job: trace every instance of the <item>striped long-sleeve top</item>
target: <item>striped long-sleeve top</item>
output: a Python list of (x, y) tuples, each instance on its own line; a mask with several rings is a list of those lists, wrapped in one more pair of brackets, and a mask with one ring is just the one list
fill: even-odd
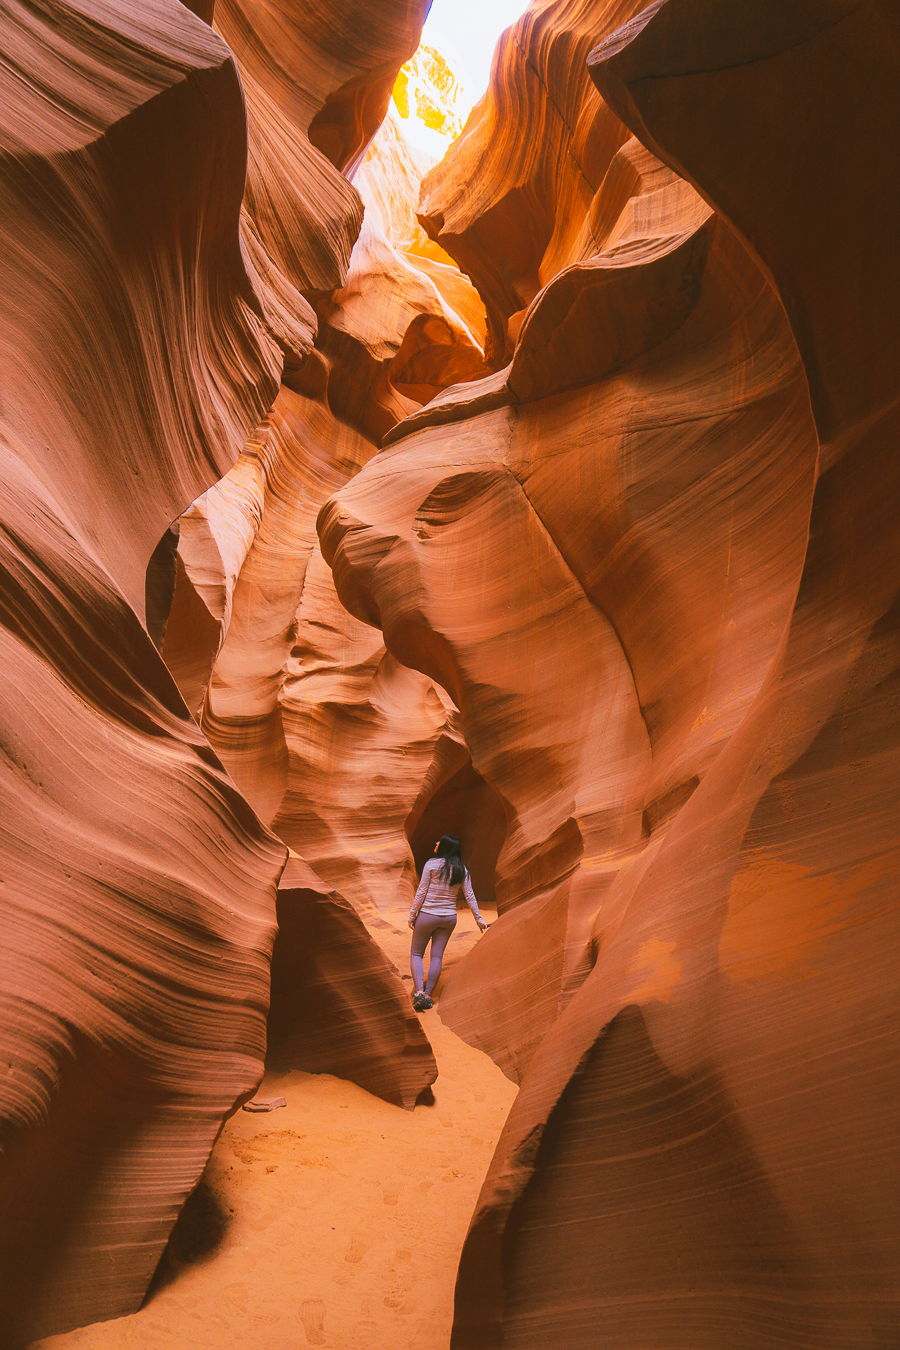
[(445, 860), (436, 856), (425, 861), (420, 883), (415, 895), (409, 918), (413, 923), (421, 911), (431, 917), (456, 918), (458, 892), (462, 889), (467, 903), (475, 918), (480, 924), (483, 920), (472, 888), (470, 876), (467, 869), (462, 882), (454, 884), (445, 881), (439, 874)]

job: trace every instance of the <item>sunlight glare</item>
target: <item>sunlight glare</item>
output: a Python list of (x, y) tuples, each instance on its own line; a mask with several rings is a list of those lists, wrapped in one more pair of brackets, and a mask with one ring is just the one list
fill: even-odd
[[(404, 133), (411, 142), (434, 158), (441, 158), (463, 127), (471, 110), (487, 89), (494, 49), (501, 33), (528, 8), (527, 0), (435, 0), (423, 29), (420, 48), (398, 77), (394, 99)], [(435, 50), (443, 60), (434, 59)]]

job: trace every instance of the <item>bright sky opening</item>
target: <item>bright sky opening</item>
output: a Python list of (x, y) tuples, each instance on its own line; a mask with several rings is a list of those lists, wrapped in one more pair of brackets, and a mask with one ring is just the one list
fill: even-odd
[(423, 30), (422, 42), (434, 46), (457, 67), (463, 88), (471, 106), (481, 98), (488, 85), (493, 51), (501, 32), (518, 18), (528, 6), (526, 0), (434, 0)]
[[(434, 0), (423, 30), (421, 48), (402, 74), (394, 93), (404, 132), (410, 141), (436, 158), (441, 158), (464, 124), (470, 111), (487, 89), (494, 49), (501, 32), (516, 20), (528, 6), (528, 0)], [(444, 59), (457, 86), (448, 90), (439, 74), (436, 87), (422, 49), (427, 47), (436, 49)]]

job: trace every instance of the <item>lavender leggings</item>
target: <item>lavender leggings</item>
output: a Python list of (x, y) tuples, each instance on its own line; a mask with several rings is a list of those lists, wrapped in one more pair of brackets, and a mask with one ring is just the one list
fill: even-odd
[(421, 990), (423, 986), (423, 958), (427, 944), (431, 940), (431, 950), (427, 983), (424, 987), (426, 994), (431, 994), (440, 976), (444, 951), (456, 925), (456, 919), (428, 916), (420, 913), (416, 920), (412, 935), (410, 965), (415, 990)]

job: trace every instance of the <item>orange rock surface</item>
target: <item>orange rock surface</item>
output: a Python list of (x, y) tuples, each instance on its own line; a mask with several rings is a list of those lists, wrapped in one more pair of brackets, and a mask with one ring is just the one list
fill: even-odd
[[(483, 1192), (460, 1268), (454, 1346), (596, 1346), (889, 1345), (897, 1336), (894, 1194), (895, 982), (887, 966), (896, 938), (895, 626), (897, 571), (892, 520), (896, 305), (895, 208), (860, 163), (859, 125), (884, 120), (897, 27), (884, 6), (766, 7), (744, 28), (729, 7), (668, 0), (600, 44), (590, 66), (607, 104), (591, 124), (626, 123), (589, 211), (594, 249), (543, 278), (550, 224), (516, 264), (515, 298), (530, 302), (503, 372), (447, 394), (394, 430), (386, 449), (322, 511), (319, 532), (344, 603), (383, 629), (388, 649), (450, 690), (475, 767), (503, 798), (510, 827), (497, 869), (501, 920), (449, 982), (441, 1015), (521, 1080), (521, 1090)], [(511, 260), (492, 235), (506, 201), (496, 126), (480, 128), (508, 87), (524, 87), (528, 32), (567, 33), (574, 6), (536, 6), (497, 54), (492, 95), (424, 192), (423, 219), (483, 284), (495, 338), (513, 306), (490, 279)], [(595, 38), (630, 16), (617, 8), (592, 6)], [(825, 120), (800, 138), (788, 131), (807, 107)], [(888, 146), (900, 124), (892, 105)]]
[[(66, 0), (64, 25), (19, 0), (0, 19), (5, 265), (1, 654), (13, 679), (4, 720), (8, 951), (0, 1302), (11, 1328), (0, 1347), (135, 1308), (226, 1116), (260, 1084), (268, 1008), (268, 1093), (295, 1096), (304, 1069), (343, 1075), (380, 1097), (346, 1132), (359, 1168), (370, 1123), (426, 1097), (437, 1068), (424, 1032), (486, 1051), (520, 1089), (480, 1193), (458, 1269), (453, 1349), (886, 1350), (900, 1341), (897, 1205), (898, 542), (897, 537), (898, 199), (885, 172), (900, 150), (897, 7), (846, 0), (537, 0), (498, 43), (490, 89), (443, 161), (429, 168), (385, 111), (398, 68), (416, 48), (426, 0), (198, 0), (197, 17), (170, 0), (133, 7)], [(483, 941), (461, 932), (439, 989), (442, 1030), (412, 1017), (399, 974), (415, 871), (445, 830), (461, 835), (478, 897), (499, 911)], [(325, 1344), (327, 1298), (304, 1288), (300, 1317), (308, 1343)], [(412, 1141), (427, 1118), (398, 1112)]]
[[(524, 321), (508, 373), (445, 395), (394, 429), (390, 444), (323, 509), (319, 533), (341, 597), (358, 618), (380, 624), (389, 652), (447, 688), (461, 712), (459, 726), (476, 770), (500, 797), (505, 814), (505, 842), (497, 867), (497, 898), (504, 921), (449, 984), (441, 1015), (519, 1080), (535, 1047), (596, 960), (616, 921), (611, 892), (663, 835), (742, 719), (773, 660), (801, 572), (817, 446), (799, 359), (781, 308), (755, 264), (690, 187), (629, 141), (608, 176), (622, 206), (605, 250), (562, 271), (535, 299)], [(626, 168), (633, 196), (619, 191)]]
[[(4, 314), (2, 327), (3, 587), (0, 634), (8, 691), (4, 721), (4, 980), (0, 1274), (0, 1345), (11, 1350), (38, 1336), (138, 1308), (181, 1206), (196, 1183), (225, 1117), (254, 1092), (263, 1070), (277, 880), (287, 853), (238, 792), (184, 706), (157, 649), (165, 649), (193, 712), (200, 707), (214, 658), (235, 601), (243, 619), (240, 562), (254, 538), (244, 532), (223, 565), (217, 541), (195, 521), (168, 529), (192, 501), (222, 478), (276, 399), (279, 383), (311, 365), (317, 316), (301, 288), (342, 285), (363, 208), (353, 188), (300, 133), (277, 122), (273, 159), (291, 185), (275, 218), (244, 185), (248, 126), (233, 54), (207, 24), (172, 0), (94, 6), (78, 1), (55, 8), (13, 2), (0, 17)], [(393, 976), (360, 926), (342, 944), (368, 967), (369, 998), (330, 1059), (398, 1101), (411, 1103), (433, 1076), (433, 1058)], [(350, 80), (387, 87), (417, 38), (420, 5), (403, 19), (309, 92), (311, 116)], [(336, 998), (341, 973), (333, 939), (313, 945), (291, 988), (300, 999), (324, 987)], [(367, 142), (384, 111), (366, 96), (362, 108), (339, 101)], [(327, 474), (307, 519), (355, 465)], [(245, 494), (265, 488), (265, 468), (248, 471), (240, 467)], [(175, 540), (203, 574), (193, 586)], [(279, 487), (287, 468), (270, 452), (268, 464)], [(278, 236), (299, 200), (307, 214)], [(250, 96), (254, 165), (261, 142)], [(250, 442), (264, 455), (270, 424)]]
[(275, 887), (285, 851), (251, 813), (192, 722), (144, 626), (145, 574), (156, 543), (190, 501), (225, 472), (275, 394), (282, 359), (247, 282), (238, 242), (245, 130), (239, 80), (229, 51), (204, 23), (174, 1), (156, 0), (138, 7), (9, 4), (0, 18), (3, 275), (0, 537), (0, 656), (5, 674), (2, 792), (3, 926), (0, 1224), (0, 1344), (18, 1347), (37, 1335), (137, 1308), (181, 1206), (199, 1177), (225, 1117), (254, 1090), (262, 1071)]
[(474, 281), (486, 304), (488, 320), (486, 356), (491, 367), (502, 367), (511, 355), (523, 316), (532, 299), (563, 267), (597, 248), (593, 202), (613, 157), (630, 133), (600, 98), (589, 77), (585, 58), (604, 31), (611, 31), (640, 8), (639, 0), (597, 4), (597, 0), (536, 0), (501, 37), (496, 50), (490, 88), (472, 113), (462, 135), (424, 182), (419, 218), (430, 237), (438, 242)]
[[(388, 120), (354, 178), (367, 212), (341, 287), (310, 292), (317, 309), (316, 349), (296, 377), (287, 357), (285, 381), (267, 419), (250, 437), (234, 470), (196, 502), (180, 522), (175, 591), (163, 641), (163, 655), (216, 752), (260, 817), (313, 866), (321, 880), (370, 916), (407, 898), (415, 882), (405, 826), (418, 801), (454, 709), (430, 680), (387, 655), (380, 634), (344, 611), (316, 544), (315, 521), (322, 503), (370, 458), (382, 433), (445, 387), (486, 373), (477, 334), (483, 327), (483, 309), (474, 290), (455, 268), (428, 257), (437, 282), (419, 268), (419, 250), (431, 251), (414, 215), (423, 166)], [(493, 890), (493, 871), (482, 869), (488, 896)]]

